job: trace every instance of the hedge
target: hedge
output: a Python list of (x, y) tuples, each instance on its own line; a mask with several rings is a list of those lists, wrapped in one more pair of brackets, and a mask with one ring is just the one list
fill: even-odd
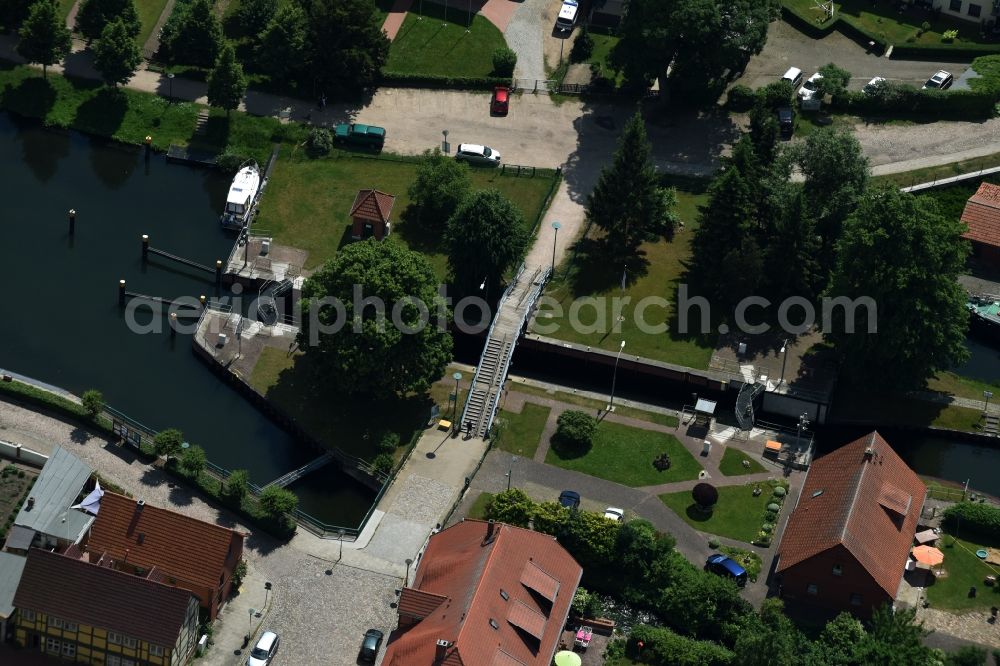
[(966, 63), (977, 57), (985, 55), (1000, 54), (1000, 44), (986, 44), (974, 46), (958, 45), (951, 46), (934, 44), (923, 45), (919, 44), (903, 44), (894, 46), (892, 57), (901, 59), (924, 60), (933, 60)]
[(899, 86), (894, 89), (892, 95), (873, 95), (860, 91), (849, 91), (832, 99), (832, 108), (861, 115), (920, 116), (932, 117), (936, 120), (981, 120), (993, 117), (996, 100), (990, 92), (958, 90), (954, 91), (922, 90), (907, 86)]
[[(733, 652), (713, 642), (693, 639), (676, 633), (666, 628), (638, 624), (631, 632), (626, 647), (626, 656), (641, 663), (650, 664), (654, 666), (722, 666), (732, 663), (735, 656)], [(641, 640), (643, 644), (641, 649), (638, 644)]]
[(380, 77), (379, 84), (388, 86), (405, 87), (490, 90), (497, 86), (511, 86), (511, 79), (502, 77), (452, 77), (440, 75), (417, 74), (383, 71)]
[(1000, 508), (987, 504), (970, 502), (966, 501), (955, 504), (944, 511), (944, 523), (949, 529), (974, 532), (981, 536), (993, 539), (1000, 539)]

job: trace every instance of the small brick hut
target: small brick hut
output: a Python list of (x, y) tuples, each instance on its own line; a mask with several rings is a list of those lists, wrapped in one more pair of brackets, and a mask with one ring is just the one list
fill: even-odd
[(395, 199), (393, 195), (373, 189), (359, 190), (350, 212), (352, 220), (352, 239), (359, 240), (374, 238), (381, 241), (390, 234), (391, 229), (390, 218)]

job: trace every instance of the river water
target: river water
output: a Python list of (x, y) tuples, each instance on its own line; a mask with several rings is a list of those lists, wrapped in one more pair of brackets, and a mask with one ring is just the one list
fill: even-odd
[[(5, 294), (0, 298), (0, 366), (79, 393), (91, 387), (101, 390), (110, 405), (154, 429), (179, 427), (190, 441), (203, 447), (212, 462), (228, 469), (247, 468), (254, 483), (266, 483), (317, 455), (297, 442), (212, 373), (191, 351), (191, 337), (179, 334), (173, 341), (166, 333), (139, 335), (130, 331), (117, 304), (117, 280), (126, 279), (129, 290), (170, 298), (213, 294), (214, 276), (154, 260), (142, 265), (140, 234), (150, 234), (151, 245), (209, 266), (228, 257), (234, 239), (222, 231), (217, 221), (230, 181), (214, 171), (167, 163), (161, 154), (146, 160), (141, 149), (121, 146), (70, 132), (51, 131), (0, 113), (0, 227)], [(329, 523), (354, 527), (369, 508), (374, 494), (331, 466), (305, 477), (292, 488), (300, 494), (302, 509)], [(77, 210), (76, 233), (69, 237), (67, 210)]]

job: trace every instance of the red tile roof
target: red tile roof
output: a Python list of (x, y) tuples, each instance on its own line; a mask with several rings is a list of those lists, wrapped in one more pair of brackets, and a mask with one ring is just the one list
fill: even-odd
[(101, 500), (100, 510), (93, 525), (87, 545), (88, 551), (96, 556), (106, 553), (109, 558), (120, 561), (125, 559), (126, 553), (128, 563), (148, 569), (159, 568), (161, 576), (175, 578), (213, 590), (219, 586), (220, 577), (225, 571), (231, 548), (242, 550), (243, 534), (230, 529), (147, 504), (140, 509), (135, 500), (107, 491)]
[(924, 484), (877, 432), (872, 432), (816, 460), (811, 467), (797, 505), (790, 517), (779, 547), (777, 572), (784, 571), (829, 549), (842, 544), (891, 597), (895, 598), (927, 490)]
[(389, 221), (395, 198), (394, 196), (374, 189), (366, 189), (358, 192), (350, 213), (352, 218), (356, 217), (361, 219), (385, 223)]
[(962, 236), (970, 240), (993, 246), (1000, 247), (1000, 186), (982, 182), (977, 192), (968, 201), (962, 215), (961, 219), (968, 227), (968, 231)]
[[(550, 666), (583, 570), (552, 536), (503, 524), (494, 524), (491, 538), (489, 524), (483, 521), (467, 520), (432, 536), (417, 570), (414, 589), (446, 598), (419, 622), (390, 643), (382, 663), (386, 666)], [(449, 643), (443, 661), (434, 661), (439, 639)], [(399, 611), (403, 613), (403, 598), (410, 596), (403, 590)]]
[(398, 605), (398, 611), (399, 615), (404, 615), (418, 619), (423, 619), (444, 602), (447, 601), (447, 597), (411, 588), (403, 588)]
[(44, 550), (34, 548), (29, 551), (22, 576), (14, 597), (15, 607), (34, 611), (128, 635), (163, 647), (172, 648), (176, 643), (193, 597), (189, 591)]

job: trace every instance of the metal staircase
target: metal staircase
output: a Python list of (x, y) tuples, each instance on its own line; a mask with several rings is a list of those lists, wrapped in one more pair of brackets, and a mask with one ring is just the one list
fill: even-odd
[(292, 289), (293, 284), (290, 279), (283, 279), (279, 281), (271, 280), (266, 281), (260, 286), (257, 303), (257, 308), (258, 320), (265, 325), (273, 325), (279, 322), (280, 316), (277, 310), (277, 299)]
[(752, 382), (748, 381), (743, 384), (737, 397), (735, 411), (738, 424), (741, 430), (748, 431), (752, 429), (754, 422), (754, 402), (757, 396), (766, 389), (766, 384), (760, 381), (755, 378)]

